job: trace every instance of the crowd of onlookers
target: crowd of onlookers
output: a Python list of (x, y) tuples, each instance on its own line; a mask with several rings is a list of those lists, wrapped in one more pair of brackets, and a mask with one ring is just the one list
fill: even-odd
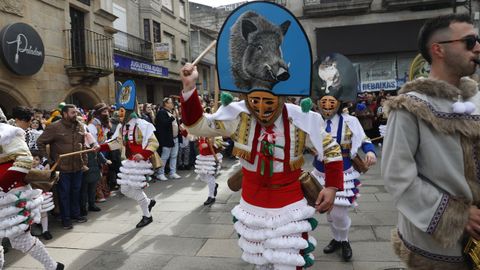
[[(19, 106), (11, 111), (9, 123), (26, 131), (26, 142), (34, 158), (33, 169), (42, 170), (49, 170), (58, 154), (72, 152), (97, 146), (112, 138), (121, 120), (118, 112), (114, 105), (98, 104), (92, 110), (85, 110), (63, 102), (54, 111), (46, 111)], [(87, 222), (88, 211), (102, 211), (98, 204), (108, 200), (119, 188), (116, 181), (120, 168), (122, 157), (121, 150), (107, 152), (92, 152), (78, 157), (62, 159), (56, 170), (60, 171), (60, 180), (53, 188), (57, 206), (52, 214), (62, 220), (63, 228), (68, 229), (73, 228), (73, 223)], [(181, 119), (181, 107), (177, 97), (165, 97), (159, 105), (147, 103), (138, 105), (139, 117), (153, 124), (156, 129), (155, 134), (159, 142), (158, 154), (162, 157), (163, 166), (154, 173), (153, 181), (165, 181), (182, 178), (176, 170), (193, 170), (198, 149), (196, 144), (197, 138), (188, 132)], [(357, 101), (344, 108), (344, 112), (357, 116), (367, 135), (372, 138), (378, 137), (378, 126), (387, 123), (383, 108), (385, 100), (394, 92), (381, 91), (377, 93), (360, 93)], [(215, 104), (211, 97), (201, 98), (206, 112), (211, 112)], [(45, 239), (52, 239), (47, 222), (42, 222), (42, 234)], [(233, 142), (226, 137), (228, 145), (224, 151), (223, 156), (231, 157)], [(298, 103), (300, 99), (288, 98), (287, 102)], [(77, 142), (84, 141), (81, 147)], [(81, 125), (83, 129), (77, 129)]]
[[(8, 123), (23, 129), (26, 133), (25, 139), (34, 159), (33, 170), (48, 170), (55, 162), (58, 155), (96, 147), (113, 137), (121, 120), (118, 112), (114, 105), (98, 104), (91, 110), (85, 110), (70, 104), (61, 103), (54, 111), (46, 111), (20, 106), (14, 108), (9, 115)], [(56, 207), (52, 214), (62, 220), (63, 229), (72, 229), (74, 223), (86, 222), (88, 213), (92, 211), (102, 211), (98, 204), (108, 200), (111, 195), (119, 189), (116, 179), (120, 169), (122, 157), (121, 150), (107, 152), (92, 152), (62, 159), (56, 168), (60, 173), (60, 179), (52, 189), (55, 195)], [(152, 181), (165, 181), (182, 178), (176, 170), (193, 170), (197, 151), (196, 138), (188, 133), (181, 119), (181, 110), (178, 98), (172, 97), (165, 97), (160, 105), (147, 103), (138, 105), (138, 116), (154, 125), (156, 129), (155, 134), (159, 142), (158, 153), (161, 157), (164, 165), (156, 171)], [(46, 222), (42, 222), (42, 237), (47, 240), (52, 238)], [(207, 108), (214, 103), (209, 98), (203, 98), (203, 105)], [(225, 156), (232, 156), (227, 152)]]

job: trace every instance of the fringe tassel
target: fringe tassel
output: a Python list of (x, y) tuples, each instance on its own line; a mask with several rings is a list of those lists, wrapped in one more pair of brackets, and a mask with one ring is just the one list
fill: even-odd
[(299, 169), (303, 166), (304, 162), (305, 162), (304, 159), (303, 154), (300, 158), (294, 161), (290, 162), (290, 167), (292, 171)]
[(251, 153), (245, 150), (240, 149), (236, 147), (234, 147), (232, 151), (232, 155), (233, 155), (237, 157), (241, 158), (245, 160), (250, 160), (251, 156)]

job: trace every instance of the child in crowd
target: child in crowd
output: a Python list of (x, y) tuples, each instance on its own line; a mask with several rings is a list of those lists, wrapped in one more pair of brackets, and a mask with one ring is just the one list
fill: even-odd
[[(49, 240), (53, 238), (51, 234), (48, 229), (48, 211), (53, 210), (54, 206), (53, 197), (53, 193), (48, 190), (43, 190), (42, 188), (43, 194), (42, 192), (43, 200), (41, 211), (41, 216), (42, 236), (45, 240)], [(42, 163), (42, 156), (36, 151), (32, 151), (33, 160), (32, 165), (32, 169), (39, 170), (49, 170), (49, 165), (44, 166)], [(40, 188), (34, 184), (33, 184), (33, 188)]]

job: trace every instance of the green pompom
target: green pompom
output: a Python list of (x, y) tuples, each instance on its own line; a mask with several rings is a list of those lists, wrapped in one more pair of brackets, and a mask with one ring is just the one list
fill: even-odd
[(224, 106), (226, 106), (230, 104), (233, 100), (233, 96), (231, 94), (224, 92), (222, 92), (221, 95), (221, 104)]
[(313, 252), (315, 250), (315, 246), (310, 242), (308, 242), (308, 247), (304, 249), (304, 254), (307, 254)]
[(300, 107), (301, 105), (302, 112), (306, 113), (310, 111), (311, 110), (313, 106), (313, 102), (312, 101), (310, 98), (307, 98), (303, 99), (300, 103)]
[(307, 221), (309, 222), (312, 228), (312, 231), (315, 230), (315, 229), (318, 225), (318, 221), (314, 218), (309, 218)]
[(310, 267), (314, 264), (314, 260), (308, 255), (310, 254), (307, 254), (303, 256), (305, 261), (305, 265), (302, 267), (306, 268)]
[(233, 221), (232, 219), (233, 223), (235, 223), (239, 220), (234, 216), (233, 217)]
[(58, 109), (60, 110), (64, 109), (62, 108), (67, 104), (65, 102), (61, 102), (60, 104), (59, 102)]

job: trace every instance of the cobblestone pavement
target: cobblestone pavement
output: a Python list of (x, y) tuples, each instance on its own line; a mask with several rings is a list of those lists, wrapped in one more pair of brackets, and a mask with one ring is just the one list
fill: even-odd
[[(75, 224), (74, 230), (66, 231), (60, 227), (60, 222), (53, 220), (49, 223), (54, 239), (44, 242), (55, 259), (67, 265), (67, 269), (92, 269), (99, 270), (121, 269), (130, 270), (134, 269), (197, 270), (225, 269), (232, 270), (254, 268), (240, 259), (241, 252), (237, 245), (237, 236), (233, 229), (230, 211), (239, 201), (240, 194), (231, 192), (226, 185), (227, 176), (239, 167), (238, 161), (225, 159), (222, 173), (218, 180), (220, 185), (216, 203), (210, 207), (204, 207), (203, 203), (207, 196), (207, 186), (202, 182), (197, 180), (194, 171), (179, 171), (183, 179), (152, 183), (145, 192), (156, 199), (157, 203), (153, 210), (154, 222), (143, 229), (136, 229), (135, 225), (141, 219), (141, 211), (134, 201), (120, 195), (113, 196), (105, 203), (98, 204), (103, 210), (97, 213), (89, 213), (87, 223)], [(397, 221), (397, 214), (390, 196), (384, 189), (378, 164), (361, 178), (363, 184), (360, 190), (359, 207), (351, 212), (352, 224), (350, 239), (354, 255), (351, 262), (343, 262), (340, 257), (340, 253), (327, 255), (323, 254), (322, 249), (330, 240), (330, 232), (324, 215), (317, 215), (320, 225), (313, 234), (319, 243), (314, 253), (316, 262), (311, 269), (356, 270), (372, 270), (392, 268), (402, 266), (389, 244), (390, 233)], [(41, 265), (29, 256), (11, 249), (6, 255), (6, 269), (40, 269)]]

